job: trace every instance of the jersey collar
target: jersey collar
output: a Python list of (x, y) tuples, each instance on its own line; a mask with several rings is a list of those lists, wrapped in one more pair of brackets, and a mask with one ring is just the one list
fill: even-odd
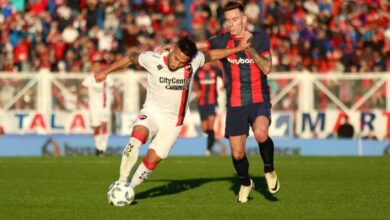
[[(243, 37), (238, 37), (234, 35), (230, 34), (230, 38), (234, 40), (241, 40), (242, 38)], [(253, 33), (251, 31), (248, 32)]]
[(234, 40), (241, 40), (242, 38), (243, 37), (238, 37), (230, 34), (230, 38)]

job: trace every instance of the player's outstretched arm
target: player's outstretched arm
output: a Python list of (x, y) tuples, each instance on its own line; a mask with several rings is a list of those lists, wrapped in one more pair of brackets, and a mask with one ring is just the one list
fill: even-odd
[(106, 68), (94, 74), (94, 75), (96, 82), (103, 82), (106, 78), (108, 74), (112, 73), (125, 68), (132, 64), (134, 64), (138, 65), (138, 61), (139, 53), (133, 53), (129, 55), (119, 59), (114, 63), (110, 65)]
[(247, 49), (251, 44), (252, 35), (248, 32), (250, 34), (245, 35), (240, 41), (240, 42), (235, 48), (217, 49), (213, 49), (206, 52), (204, 52), (205, 56), (205, 63), (216, 60), (222, 59), (231, 55)]
[(206, 41), (198, 41), (200, 42), (196, 42), (196, 46), (199, 51), (204, 52), (208, 50), (208, 43), (207, 45)]

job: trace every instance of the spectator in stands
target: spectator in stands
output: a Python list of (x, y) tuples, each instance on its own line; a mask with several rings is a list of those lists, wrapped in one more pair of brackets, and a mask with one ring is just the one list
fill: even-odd
[(337, 134), (338, 138), (353, 138), (354, 134), (354, 128), (349, 122), (349, 118), (346, 114), (344, 117), (344, 121), (342, 123), (339, 127), (337, 131)]
[[(176, 34), (190, 30), (195, 37), (202, 39), (220, 31), (223, 23), (221, 7), (224, 1), (212, 0), (196, 0), (187, 4), (179, 0), (169, 0), (157, 1), (153, 0), (111, 1), (82, 1), (78, 3), (74, 1), (46, 1), (42, 0), (30, 1), (13, 0), (0, 2), (0, 48), (4, 56), (14, 56), (12, 66), (16, 66), (18, 70), (37, 70), (50, 67), (50, 71), (58, 71), (64, 67), (67, 51), (74, 48), (73, 42), (89, 33), (95, 47), (102, 51), (111, 49), (110, 42), (118, 44), (119, 52), (123, 55), (129, 52), (129, 48), (143, 44), (142, 50), (147, 50), (163, 41), (169, 43)], [(390, 14), (390, 5), (385, 1), (331, 1), (327, 0), (287, 1), (276, 0), (268, 1), (248, 0), (245, 7), (251, 29), (256, 30), (261, 24), (271, 37), (273, 58), (275, 62), (274, 69), (280, 71), (306, 70), (319, 72), (350, 71), (357, 67), (357, 72), (383, 71), (390, 70)], [(34, 56), (34, 50), (40, 44), (56, 56)], [(86, 71), (90, 63), (83, 59), (80, 63), (80, 71)], [(4, 63), (6, 59), (0, 59), (0, 71), (8, 70)], [(367, 59), (367, 66), (359, 66), (363, 57)], [(175, 26), (172, 26), (171, 16), (175, 17)], [(85, 50), (88, 44), (79, 46), (81, 50)]]

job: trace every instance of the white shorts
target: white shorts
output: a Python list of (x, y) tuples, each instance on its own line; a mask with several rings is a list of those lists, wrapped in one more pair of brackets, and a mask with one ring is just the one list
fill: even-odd
[(110, 117), (110, 110), (107, 108), (103, 108), (105, 109), (94, 109), (89, 111), (90, 118), (92, 127), (96, 127), (100, 126), (103, 122), (108, 122)]
[(160, 114), (155, 111), (150, 110), (146, 109), (142, 109), (139, 114), (133, 126), (140, 125), (147, 127), (149, 131), (149, 135), (148, 139), (152, 141), (150, 142), (149, 148), (154, 150), (159, 157), (163, 159), (167, 157), (172, 147), (176, 141), (182, 129), (182, 126), (177, 126), (173, 123), (167, 122)]

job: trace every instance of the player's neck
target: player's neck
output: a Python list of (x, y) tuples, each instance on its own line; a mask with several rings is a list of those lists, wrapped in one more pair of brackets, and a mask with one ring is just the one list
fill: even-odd
[(236, 35), (234, 35), (230, 34), (232, 38), (236, 40), (240, 40), (242, 37), (243, 39), (243, 37), (245, 33), (245, 28), (240, 34)]

